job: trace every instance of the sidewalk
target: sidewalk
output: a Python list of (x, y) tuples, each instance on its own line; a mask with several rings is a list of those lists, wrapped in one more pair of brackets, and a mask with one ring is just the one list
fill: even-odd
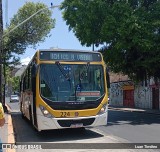
[[(2, 144), (8, 144), (15, 143), (15, 140), (13, 127), (12, 120), (10, 112), (10, 109), (7, 107), (9, 111), (7, 112), (9, 113), (5, 113), (5, 122), (4, 126), (0, 128), (0, 136)], [(13, 149), (4, 149), (3, 152), (15, 152), (15, 150)]]
[(124, 111), (137, 112), (146, 113), (151, 114), (160, 115), (160, 110), (150, 109), (146, 109), (134, 108), (130, 108), (119, 106), (108, 105), (110, 106), (108, 107), (109, 109), (118, 110)]

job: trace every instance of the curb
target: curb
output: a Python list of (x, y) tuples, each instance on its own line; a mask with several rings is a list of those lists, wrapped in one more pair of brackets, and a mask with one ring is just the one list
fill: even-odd
[(109, 109), (113, 109), (119, 111), (128, 111), (133, 112), (144, 113), (156, 115), (160, 115), (160, 111), (158, 112), (153, 111), (149, 111), (141, 109), (137, 109), (123, 108), (109, 107), (107, 108)]
[[(7, 141), (9, 144), (15, 144), (15, 139), (13, 126), (11, 114), (11, 110), (10, 105), (9, 107), (6, 103), (7, 110), (8, 108), (8, 113), (6, 114), (7, 116), (7, 124), (8, 124), (6, 129), (8, 130), (8, 134)], [(17, 150), (13, 149), (6, 149), (6, 152), (14, 152)]]

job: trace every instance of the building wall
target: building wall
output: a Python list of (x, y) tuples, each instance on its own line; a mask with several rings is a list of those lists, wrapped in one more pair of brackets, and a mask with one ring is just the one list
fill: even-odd
[(110, 91), (109, 95), (110, 99), (110, 104), (112, 105), (119, 106), (123, 106), (123, 91), (121, 85), (118, 83), (112, 83), (110, 86)]
[(152, 109), (152, 96), (151, 92), (152, 90), (149, 86), (147, 87), (142, 86), (138, 85), (140, 86), (136, 86), (134, 92), (134, 98), (135, 108), (141, 108)]
[[(136, 86), (134, 86), (134, 102), (135, 108), (141, 108), (148, 109), (152, 109), (152, 89), (154, 85), (154, 83), (155, 82), (151, 81), (149, 83), (148, 81), (148, 86), (146, 87), (142, 84), (140, 84)], [(123, 106), (123, 90), (124, 86), (131, 85), (129, 84), (131, 83), (127, 84), (128, 81), (123, 81), (125, 82), (117, 82), (111, 83), (110, 88), (110, 94), (109, 92), (110, 100), (110, 105), (117, 106)], [(160, 108), (160, 101), (159, 102), (159, 110)], [(159, 90), (159, 96), (160, 94), (160, 88)], [(160, 97), (158, 98), (160, 99)]]

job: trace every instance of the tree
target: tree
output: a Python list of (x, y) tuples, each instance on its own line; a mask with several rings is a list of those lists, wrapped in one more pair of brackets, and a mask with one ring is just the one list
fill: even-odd
[(73, 31), (83, 46), (84, 45), (90, 46), (94, 43), (99, 44), (103, 42), (104, 46), (101, 50), (103, 53), (105, 61), (112, 71), (120, 73), (126, 74), (132, 79), (138, 81), (146, 80), (148, 78), (153, 77), (156, 79), (160, 78), (160, 22), (159, 18), (160, 14), (160, 1), (156, 0), (96, 0), (92, 1), (86, 0), (65, 0), (62, 4), (61, 10), (63, 10), (64, 18), (69, 26), (69, 30), (73, 30)]
[(17, 77), (13, 77), (11, 81), (12, 81), (12, 87), (14, 92), (18, 92), (17, 91), (19, 92), (19, 85), (20, 77), (18, 75)]
[(22, 22), (26, 19), (30, 17), (31, 15), (35, 13), (39, 10), (45, 8), (47, 9), (45, 9), (33, 17), (25, 23), (24, 24), (20, 26), (12, 32), (4, 37), (3, 44), (4, 42), (4, 48), (3, 48), (5, 53), (3, 57), (4, 57), (4, 59), (7, 64), (10, 63), (18, 63), (19, 59), (15, 55), (23, 54), (25, 51), (27, 47), (32, 46), (34, 47), (35, 46), (39, 43), (44, 41), (46, 37), (50, 36), (48, 35), (51, 29), (54, 28), (55, 24), (55, 20), (51, 18), (52, 13), (46, 5), (42, 3), (39, 3), (27, 2), (23, 7), (18, 10), (17, 15), (16, 13), (12, 19), (11, 19), (9, 27), (4, 31), (4, 35), (9, 31)]
[(99, 45), (97, 44), (101, 42), (101, 28), (104, 22), (105, 17), (105, 13), (101, 10), (105, 8), (105, 2), (101, 1), (96, 1), (98, 0), (93, 1), (89, 0), (78, 0), (80, 1), (72, 0), (65, 0), (62, 4), (61, 10), (62, 8), (63, 10), (63, 16), (66, 21), (66, 23), (69, 27), (69, 30), (73, 30), (77, 38), (78, 38), (82, 45), (91, 46), (93, 43)]

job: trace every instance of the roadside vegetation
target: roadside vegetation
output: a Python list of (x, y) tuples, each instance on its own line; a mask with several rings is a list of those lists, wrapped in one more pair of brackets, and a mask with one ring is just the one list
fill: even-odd
[[(20, 64), (20, 59), (19, 55), (25, 53), (26, 49), (29, 47), (33, 47), (37, 46), (40, 42), (44, 42), (46, 37), (47, 37), (51, 36), (49, 34), (51, 30), (55, 27), (55, 19), (52, 19), (52, 11), (45, 4), (38, 2), (39, 3), (30, 2), (26, 2), (11, 19), (6, 29), (4, 29), (3, 34), (3, 54), (2, 58), (3, 62), (3, 73), (6, 85), (7, 84), (12, 84), (13, 88), (12, 86), (13, 91), (18, 91), (19, 77), (13, 77), (12, 74), (12, 70), (13, 70), (15, 66)], [(20, 24), (27, 19), (32, 15), (42, 9), (44, 9), (44, 10), (38, 13), (33, 17), (23, 24), (21, 26)], [(18, 26), (17, 28), (15, 27)]]
[(77, 0), (64, 0), (61, 7), (63, 14), (64, 19), (70, 30), (72, 30), (77, 38), (78, 38), (82, 45), (91, 46), (93, 45), (98, 46), (101, 44), (104, 46), (99, 50), (103, 53), (105, 61), (109, 67), (111, 71), (117, 73), (121, 73), (129, 76), (132, 80), (137, 81), (146, 81), (147, 79), (152, 77), (156, 80), (160, 78), (160, 17), (160, 0)]

